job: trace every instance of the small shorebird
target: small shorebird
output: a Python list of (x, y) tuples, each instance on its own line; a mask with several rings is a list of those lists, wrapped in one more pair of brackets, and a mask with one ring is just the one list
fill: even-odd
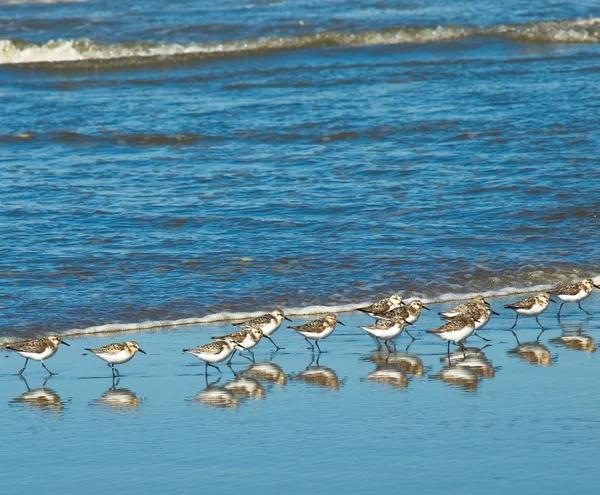
[(273, 334), (279, 329), (283, 320), (292, 321), (291, 319), (285, 316), (283, 310), (279, 309), (275, 309), (270, 313), (242, 322), (236, 323), (233, 325), (245, 329), (256, 328), (262, 330), (263, 336), (269, 340), (275, 346), (277, 351), (284, 348), (278, 346), (270, 337)]
[[(396, 319), (380, 321), (370, 326), (357, 326), (364, 330), (376, 339), (380, 348), (379, 338), (383, 340), (385, 345), (389, 352), (392, 352), (388, 342), (398, 336), (405, 329), (407, 322), (400, 318), (396, 318)], [(414, 338), (407, 330), (407, 334), (414, 340)]]
[(403, 304), (401, 296), (397, 294), (393, 294), (389, 297), (385, 298), (370, 305), (362, 308), (358, 308), (357, 310), (365, 313), (374, 318), (378, 319), (378, 315), (400, 307)]
[[(499, 315), (498, 313), (492, 310), (489, 306), (485, 305), (481, 305), (479, 306), (473, 306), (467, 309), (462, 315), (466, 315), (472, 317), (475, 321), (475, 335), (485, 341), (489, 342), (489, 339), (485, 338), (478, 334), (476, 332), (482, 328), (488, 323), (490, 319), (492, 314)], [(452, 317), (445, 316), (444, 318), (449, 321), (459, 316)]]
[(523, 299), (514, 303), (504, 305), (505, 308), (512, 309), (517, 313), (516, 316), (515, 322), (510, 330), (514, 332), (513, 330), (517, 324), (520, 315), (527, 316), (535, 316), (537, 322), (542, 329), (542, 333), (545, 329), (539, 321), (538, 316), (546, 310), (549, 302), (556, 303), (550, 297), (548, 293), (540, 293), (540, 294)]
[(479, 295), (468, 302), (451, 309), (437, 313), (444, 318), (451, 318), (469, 312), (475, 308), (478, 308), (484, 306), (490, 306), (483, 296)]
[(582, 308), (580, 303), (591, 295), (593, 288), (600, 288), (600, 286), (594, 283), (593, 279), (586, 279), (578, 283), (572, 284), (560, 285), (548, 291), (549, 293), (557, 296), (562, 302), (557, 313), (557, 317), (560, 318), (561, 311), (563, 306), (566, 302), (577, 302), (579, 308), (591, 317), (591, 313)]
[[(214, 340), (230, 341), (235, 344), (234, 350), (231, 355), (227, 364), (230, 364), (236, 351), (237, 351), (241, 354), (242, 351), (248, 351), (252, 357), (251, 361), (255, 362), (254, 353), (250, 350), (258, 344), (263, 335), (262, 330), (255, 328), (247, 328), (249, 329), (244, 329), (222, 336), (216, 336), (210, 337)], [(247, 359), (251, 359), (245, 356)]]
[(462, 315), (454, 318), (447, 323), (435, 329), (425, 331), (428, 333), (436, 335), (442, 339), (448, 341), (448, 356), (450, 356), (450, 343), (452, 342), (464, 351), (463, 341), (474, 333), (476, 321), (472, 316), (466, 315)]
[(98, 357), (106, 362), (112, 371), (113, 379), (115, 374), (120, 376), (119, 372), (115, 367), (116, 364), (122, 364), (131, 360), (137, 351), (146, 354), (146, 352), (142, 350), (137, 342), (133, 341), (129, 341), (125, 342), (113, 343), (97, 348), (85, 348), (85, 350), (90, 351)]
[(218, 340), (208, 344), (191, 349), (184, 349), (183, 352), (192, 354), (201, 360), (205, 362), (205, 375), (208, 371), (208, 366), (215, 368), (220, 372), (220, 369), (212, 363), (219, 363), (227, 359), (233, 352), (236, 344), (231, 340)]
[(63, 341), (61, 337), (57, 335), (49, 335), (49, 336), (34, 340), (21, 342), (15, 342), (4, 345), (5, 348), (16, 352), (26, 359), (24, 367), (18, 372), (18, 375), (22, 375), (27, 365), (29, 359), (39, 361), (44, 368), (51, 375), (55, 375), (56, 373), (51, 372), (45, 365), (43, 361), (53, 356), (57, 351), (59, 343), (69, 346), (69, 344)]
[(318, 344), (318, 340), (324, 339), (333, 333), (336, 323), (345, 326), (342, 322), (338, 320), (336, 315), (332, 314), (327, 314), (326, 316), (320, 319), (314, 320), (305, 324), (297, 326), (291, 326), (287, 327), (302, 335), (314, 351), (314, 347), (309, 339), (314, 340), (320, 354), (322, 352)]
[(419, 319), (422, 309), (428, 310), (429, 312), (430, 309), (424, 305), (422, 301), (418, 300), (415, 300), (406, 305), (396, 308), (385, 313), (376, 315), (379, 320), (388, 320), (396, 318), (401, 318), (410, 324), (414, 324)]

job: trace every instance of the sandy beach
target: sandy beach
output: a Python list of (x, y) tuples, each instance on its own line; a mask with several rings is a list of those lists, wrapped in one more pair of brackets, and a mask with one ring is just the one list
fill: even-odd
[[(34, 470), (40, 477), (66, 469), (69, 482), (60, 487), (61, 493), (79, 493), (93, 485), (95, 493), (114, 493), (114, 484), (108, 482), (105, 474), (117, 471), (130, 479), (132, 493), (177, 488), (187, 493), (196, 490), (201, 479), (203, 490), (219, 490), (225, 484), (231, 490), (329, 493), (339, 487), (353, 494), (375, 489), (421, 488), (437, 494), (460, 489), (465, 475), (471, 484), (485, 486), (488, 493), (566, 490), (575, 478), (587, 492), (598, 481), (593, 454), (598, 447), (596, 396), (592, 381), (600, 366), (594, 349), (598, 323), (569, 305), (559, 325), (552, 306), (539, 319), (548, 328), (536, 343), (539, 329), (533, 318), (522, 318), (516, 329), (521, 345), (508, 330), (515, 319), (502, 305), (516, 297), (491, 299), (492, 307), (499, 312), (481, 332), (491, 343), (472, 337), (468, 343), (470, 364), (447, 367), (444, 342), (423, 332), (441, 323), (436, 313), (452, 305), (433, 305), (410, 330), (419, 339), (411, 344), (406, 334), (397, 338), (397, 354), (378, 353), (372, 339), (355, 326), (372, 321), (358, 311), (339, 315), (345, 325), (320, 344), (324, 351), (316, 363), (302, 338), (283, 326), (273, 337), (284, 350), (272, 353), (272, 345), (264, 339), (256, 348), (256, 365), (237, 355), (232, 363), (238, 378), (223, 364), (205, 379), (203, 364), (180, 350), (207, 342), (210, 336), (232, 330), (229, 324), (174, 328), (170, 330), (70, 339), (71, 348), (63, 347), (46, 365), (59, 374), (49, 379), (39, 363), (30, 363), (23, 380), (14, 374), (24, 362), (17, 354), (1, 354), (0, 388), (6, 407), (0, 408), (0, 424), (7, 435), (3, 444), (10, 456), (4, 466), (13, 474), (3, 481), (7, 493), (32, 489), (38, 481), (27, 474)], [(120, 340), (136, 340), (148, 352), (119, 367), (123, 376), (113, 384), (108, 366), (83, 348)], [(459, 477), (454, 464), (445, 462), (453, 454), (472, 466)], [(595, 293), (584, 305), (600, 316), (599, 296)], [(576, 454), (581, 462), (566, 468), (564, 460)]]

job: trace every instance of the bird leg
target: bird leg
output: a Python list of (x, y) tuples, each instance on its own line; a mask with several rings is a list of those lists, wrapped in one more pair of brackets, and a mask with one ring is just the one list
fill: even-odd
[(45, 370), (46, 369), (50, 375), (54, 375), (57, 374), (52, 372), (44, 365), (43, 361), (40, 361), (42, 366), (43, 366)]
[(30, 359), (26, 358), (25, 364), (23, 368), (16, 374), (20, 376), (21, 376), (24, 371), (26, 368), (27, 364), (29, 360)]
[(519, 315), (517, 312), (515, 322), (511, 328), (510, 330), (512, 330), (516, 327), (518, 320)]
[(279, 347), (269, 336), (265, 335), (263, 336), (268, 339), (276, 348), (277, 351), (285, 348), (282, 347)]
[(580, 303), (578, 303), (578, 307), (583, 311), (589, 316), (592, 316), (592, 313), (589, 312), (583, 308), (582, 307)]

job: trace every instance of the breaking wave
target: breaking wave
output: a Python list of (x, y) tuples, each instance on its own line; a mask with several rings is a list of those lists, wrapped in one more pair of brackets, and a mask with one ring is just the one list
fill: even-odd
[(196, 43), (182, 44), (163, 42), (142, 42), (103, 44), (85, 38), (76, 40), (52, 40), (45, 43), (35, 43), (13, 39), (0, 39), (0, 64), (76, 63), (85, 65), (90, 62), (114, 65), (143, 65), (151, 63), (180, 62), (201, 58), (218, 58), (243, 55), (255, 55), (267, 52), (292, 50), (313, 47), (326, 47), (330, 46), (353, 47), (415, 43), (430, 43), (456, 40), (475, 37), (498, 37), (522, 42), (543, 43), (600, 43), (600, 17), (587, 19), (538, 22), (479, 27), (449, 25), (432, 27), (401, 27), (353, 33), (337, 32), (322, 32), (287, 38), (269, 37), (238, 41), (228, 41), (217, 43)]

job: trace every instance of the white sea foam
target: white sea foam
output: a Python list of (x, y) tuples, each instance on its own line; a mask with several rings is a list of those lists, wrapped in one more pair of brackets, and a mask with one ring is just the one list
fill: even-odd
[[(175, 320), (162, 320), (123, 324), (111, 324), (66, 330), (62, 335), (72, 337), (87, 336), (99, 334), (137, 332), (155, 330), (162, 330), (175, 327), (196, 326), (241, 321), (264, 314), (264, 310), (256, 312), (221, 312), (200, 317)], [(454, 292), (449, 292), (436, 296), (424, 297), (420, 299), (427, 304), (439, 304), (450, 302), (468, 301), (477, 295), (482, 295), (487, 299), (530, 293), (542, 292), (551, 288), (555, 284), (546, 284), (524, 287), (507, 287), (497, 290), (464, 293)], [(364, 302), (334, 305), (314, 305), (296, 308), (284, 308), (285, 314), (291, 316), (314, 316), (329, 313), (346, 313), (354, 311), (371, 303), (373, 301), (362, 301)], [(0, 346), (14, 340), (14, 336), (0, 340)], [(596, 284), (600, 284), (600, 275), (592, 277)], [(415, 297), (407, 297), (404, 301), (409, 302)]]
[(231, 54), (297, 49), (305, 47), (389, 45), (411, 43), (428, 43), (455, 40), (474, 36), (485, 37), (501, 37), (521, 41), (545, 43), (600, 43), (600, 18), (559, 21), (534, 22), (526, 24), (501, 25), (481, 28), (465, 26), (402, 27), (354, 33), (332, 32), (323, 32), (288, 38), (269, 37), (238, 41), (227, 41), (219, 43), (196, 43), (182, 44), (162, 42), (142, 42), (105, 44), (97, 43), (86, 38), (75, 40), (58, 39), (42, 43), (32, 43), (20, 40), (0, 39), (0, 64), (42, 63), (134, 59), (142, 60), (150, 58), (167, 59), (177, 56), (224, 56)]

